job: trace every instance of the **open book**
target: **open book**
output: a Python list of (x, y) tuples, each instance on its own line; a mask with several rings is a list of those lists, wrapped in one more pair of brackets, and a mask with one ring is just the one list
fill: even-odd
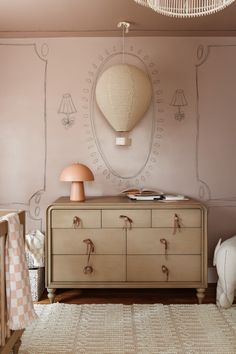
[(132, 195), (143, 196), (147, 196), (162, 195), (165, 193), (161, 191), (157, 191), (150, 189), (146, 189), (130, 188), (132, 189), (128, 189), (121, 192), (122, 195), (128, 195), (126, 196)]
[(139, 189), (134, 188), (126, 190), (125, 190), (120, 194), (125, 195), (130, 199), (135, 200), (159, 200), (163, 199), (163, 192), (161, 191), (157, 191), (150, 189)]

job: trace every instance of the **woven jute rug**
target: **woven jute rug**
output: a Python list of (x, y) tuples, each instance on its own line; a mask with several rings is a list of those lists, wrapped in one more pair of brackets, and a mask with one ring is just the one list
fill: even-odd
[(39, 316), (39, 320), (35, 321), (24, 333), (20, 350), (20, 354), (62, 354), (69, 353), (74, 354), (78, 353), (91, 354), (135, 354), (153, 354), (160, 353), (177, 354), (205, 353), (236, 354), (236, 308), (233, 307), (227, 310), (220, 310), (214, 305), (164, 305), (160, 304), (138, 305), (107, 304), (73, 305), (56, 303), (51, 305), (34, 305)]

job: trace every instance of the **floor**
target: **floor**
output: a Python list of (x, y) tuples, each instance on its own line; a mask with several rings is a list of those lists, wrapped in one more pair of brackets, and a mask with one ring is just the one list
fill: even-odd
[[(94, 303), (98, 304), (105, 303), (114, 303), (131, 304), (135, 303), (144, 304), (152, 303), (173, 304), (192, 304), (197, 303), (197, 301), (195, 289), (81, 289), (57, 289), (55, 302), (60, 302), (74, 304), (89, 304)], [(204, 303), (216, 303), (216, 284), (209, 284), (203, 304)], [(46, 290), (38, 303), (44, 304), (49, 303)]]

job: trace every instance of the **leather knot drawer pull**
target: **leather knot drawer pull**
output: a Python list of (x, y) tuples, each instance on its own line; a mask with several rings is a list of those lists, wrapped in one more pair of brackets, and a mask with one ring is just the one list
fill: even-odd
[(93, 268), (90, 264), (90, 257), (92, 252), (93, 254), (95, 250), (95, 246), (91, 240), (92, 239), (84, 239), (83, 241), (87, 246), (86, 254), (88, 255), (87, 261), (87, 265), (85, 266), (83, 270), (85, 274), (89, 274), (93, 273), (94, 269)]
[(73, 226), (74, 228), (78, 228), (80, 226), (81, 220), (78, 216), (74, 216), (73, 219)]
[(174, 214), (174, 221), (173, 234), (176, 234), (177, 230), (180, 232), (181, 230), (181, 218), (177, 215), (179, 214)]
[(85, 274), (89, 274), (93, 273), (93, 267), (91, 266), (85, 266), (83, 271), (84, 271)]
[(166, 281), (168, 281), (169, 277), (169, 269), (164, 265), (162, 265), (162, 271), (165, 275), (166, 273)]
[(161, 242), (164, 246), (165, 250), (165, 254), (167, 254), (168, 244), (167, 240), (163, 238), (161, 239), (160, 240), (160, 244)]
[(132, 229), (132, 225), (133, 221), (132, 219), (125, 215), (120, 215), (120, 218), (123, 219), (124, 219), (124, 228), (127, 229), (131, 230)]

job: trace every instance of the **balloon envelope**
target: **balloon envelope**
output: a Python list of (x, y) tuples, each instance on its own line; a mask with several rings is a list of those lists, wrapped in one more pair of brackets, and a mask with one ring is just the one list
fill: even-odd
[(152, 97), (152, 86), (148, 76), (144, 71), (133, 65), (123, 64), (118, 64), (110, 67), (102, 73), (97, 82), (95, 94), (97, 103), (101, 111), (109, 123), (115, 131), (131, 131), (134, 127), (144, 115), (148, 108)]

